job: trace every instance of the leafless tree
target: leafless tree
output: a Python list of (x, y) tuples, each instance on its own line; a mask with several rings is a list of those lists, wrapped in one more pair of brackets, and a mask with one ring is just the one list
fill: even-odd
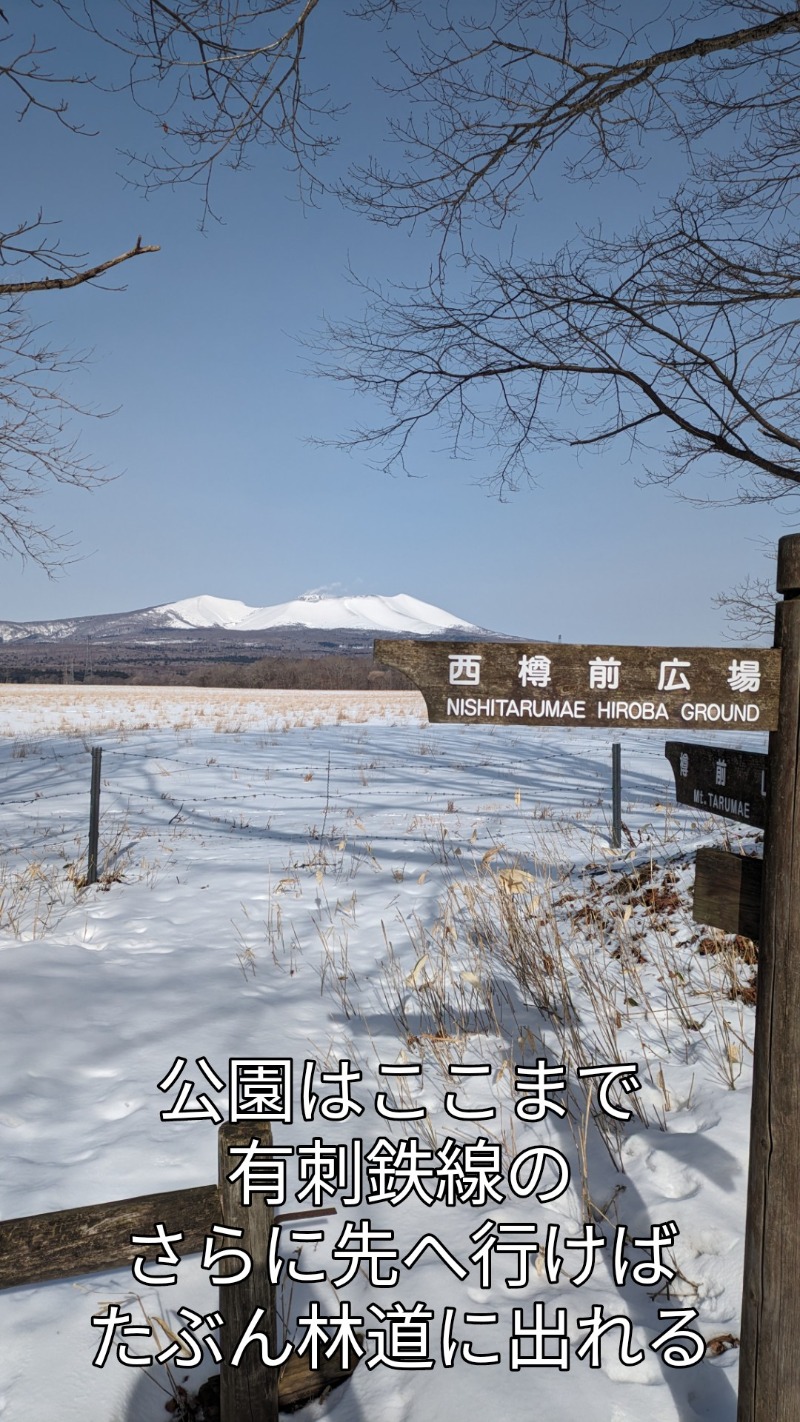
[(335, 145), (331, 125), (338, 111), (323, 92), (311, 92), (304, 77), (308, 29), (320, 0), (153, 0), (55, 0), (63, 12), (93, 38), (116, 50), (125, 77), (117, 82), (156, 123), (162, 142), (152, 150), (128, 152), (133, 179), (147, 190), (164, 185), (195, 184), (202, 190), (203, 223), (212, 212), (212, 181), (221, 166), (237, 169), (251, 166), (256, 148), (278, 144), (287, 152), (296, 170), (314, 186), (318, 160)]
[[(654, 479), (672, 481), (691, 468), (735, 479), (724, 495), (731, 500), (772, 500), (799, 492), (800, 456), (798, 172), (800, 163), (800, 8), (758, 0), (710, 0), (690, 6), (671, 0), (656, 9), (589, 0), (498, 0), (482, 19), (458, 18), (452, 5), (412, 61), (399, 58), (410, 119), (395, 131), (407, 156), (396, 172), (370, 165), (352, 174), (343, 196), (377, 222), (428, 222), (439, 235), (438, 254), (427, 283), (415, 288), (369, 287), (362, 319), (329, 330), (338, 345), (334, 375), (383, 400), (386, 422), (355, 432), (354, 441), (385, 447), (384, 462), (406, 462), (415, 430), (432, 419), (449, 426), (456, 453), (484, 442), (493, 454), (492, 478), (503, 491), (535, 471), (543, 450), (553, 443), (579, 448), (628, 439), (645, 451), (644, 467)], [(522, 211), (548, 161), (561, 160), (565, 179), (595, 179), (637, 168), (664, 137), (684, 161), (675, 192), (622, 237), (596, 229), (578, 232), (554, 255), (516, 234), (499, 257), (497, 237), (486, 243), (479, 220), (501, 228)]]
[[(144, 187), (185, 182), (201, 184), (203, 216), (210, 212), (211, 178), (221, 164), (243, 168), (256, 146), (277, 142), (290, 151), (300, 172), (313, 180), (314, 165), (333, 142), (317, 125), (333, 111), (307, 88), (302, 71), (308, 24), (319, 0), (137, 0), (39, 0), (27, 13), (0, 11), (0, 95), (12, 96), (20, 121), (34, 109), (79, 136), (90, 132), (71, 107), (82, 86), (128, 90), (140, 107), (157, 116), (164, 141), (158, 150), (137, 155), (137, 174)], [(43, 213), (0, 234), (0, 554), (19, 554), (53, 571), (68, 558), (69, 544), (37, 516), (32, 501), (55, 481), (91, 489), (104, 474), (81, 454), (69, 431), (69, 416), (78, 412), (69, 397), (67, 377), (84, 359), (79, 353), (54, 349), (43, 335), (40, 296), (98, 281), (112, 270), (158, 248), (138, 240), (126, 253), (100, 260), (64, 251)], [(46, 36), (55, 10), (82, 29), (100, 65), (100, 74), (59, 71), (57, 47)], [(366, 9), (373, 15), (391, 14), (396, 0), (369, 0)], [(31, 33), (37, 21), (46, 38)], [(115, 68), (109, 45), (122, 65)]]
[[(770, 500), (797, 493), (800, 479), (797, 304), (800, 268), (796, 205), (800, 149), (800, 8), (786, 0), (666, 0), (657, 10), (610, 0), (498, 0), (490, 7), (446, 0), (439, 6), (420, 5), (418, 38), (395, 52), (394, 102), (408, 114), (393, 130), (405, 156), (395, 172), (368, 162), (338, 186), (342, 198), (377, 222), (429, 224), (437, 236), (430, 280), (414, 289), (368, 288), (363, 318), (337, 330), (336, 374), (384, 400), (388, 417), (354, 438), (387, 446), (385, 459), (405, 459), (414, 430), (433, 419), (450, 425), (456, 450), (483, 439), (493, 452), (495, 481), (506, 490), (531, 473), (550, 442), (592, 447), (625, 438), (651, 452), (644, 465), (656, 479), (674, 480), (692, 468), (735, 477), (731, 499)], [(306, 61), (322, 4), (311, 0), (49, 0), (120, 65), (102, 86), (127, 88), (139, 106), (156, 119), (161, 143), (131, 156), (142, 185), (196, 183), (207, 215), (218, 167), (247, 168), (261, 145), (281, 144), (311, 188), (319, 181), (318, 161), (334, 143), (338, 96), (309, 88)], [(580, 231), (556, 253), (502, 236), (534, 191), (546, 164), (561, 163), (568, 181), (633, 172), (665, 138), (684, 163), (675, 191), (626, 235)], [(106, 263), (61, 257), (34, 226), (21, 288), (0, 294), (11, 367), (55, 378), (63, 372), (58, 354), (39, 352), (24, 304), (32, 294), (95, 279)], [(0, 85), (17, 93), (21, 114), (34, 105), (78, 131), (64, 96), (96, 75), (56, 75), (33, 38), (13, 45), (6, 16), (0, 11)], [(355, 16), (388, 21), (415, 0), (361, 0)], [(5, 262), (16, 260), (26, 227), (5, 238)], [(149, 250), (137, 243), (117, 263)], [(487, 221), (502, 232), (484, 241)], [(57, 402), (57, 381), (44, 381)]]
[[(0, 473), (0, 553), (28, 558), (52, 572), (63, 565), (71, 550), (68, 540), (37, 518), (35, 500), (54, 483), (91, 489), (104, 480), (103, 472), (81, 454), (69, 430), (69, 416), (79, 412), (64, 389), (68, 375), (84, 362), (81, 353), (55, 349), (38, 325), (24, 299), (36, 293), (62, 290), (95, 281), (112, 269), (158, 247), (143, 245), (140, 237), (129, 251), (100, 263), (88, 266), (82, 256), (62, 252), (40, 216), (10, 232), (0, 232)], [(25, 273), (15, 280), (14, 267)]]
[[(140, 108), (154, 120), (162, 142), (146, 150), (130, 150), (131, 180), (147, 191), (163, 186), (196, 185), (202, 199), (201, 227), (213, 214), (212, 185), (219, 168), (250, 169), (258, 149), (278, 145), (286, 154), (307, 196), (324, 187), (318, 165), (337, 145), (336, 119), (347, 106), (347, 97), (331, 98), (332, 82), (315, 85), (307, 79), (309, 35), (315, 35), (319, 12), (332, 7), (324, 0), (218, 0), (52, 0), (72, 23), (116, 52), (124, 78), (105, 82), (128, 91)], [(398, 13), (415, 10), (416, 0), (358, 0), (338, 12), (340, 27), (359, 20), (377, 21), (385, 27)]]
[[(32, 308), (31, 298), (95, 282), (109, 271), (141, 255), (159, 250), (155, 245), (144, 245), (140, 236), (127, 252), (98, 262), (87, 261), (86, 255), (63, 251), (53, 226), (41, 213), (0, 233), (0, 554), (30, 559), (53, 573), (68, 559), (71, 546), (67, 539), (37, 516), (36, 501), (54, 483), (92, 489), (106, 477), (80, 450), (70, 430), (70, 416), (79, 411), (68, 395), (68, 377), (85, 359), (79, 352), (54, 348)], [(31, 36), (21, 37), (12, 30), (5, 12), (0, 10), (0, 84), (3, 94), (10, 90), (16, 100), (17, 118), (22, 121), (33, 108), (50, 116), (53, 121), (77, 134), (82, 126), (71, 118), (67, 94), (72, 86), (87, 81), (69, 72), (59, 76), (50, 66), (51, 53)]]
[(761, 645), (770, 644), (774, 630), (776, 599), (773, 583), (769, 579), (749, 576), (732, 588), (713, 597), (712, 604), (723, 611), (728, 627), (727, 636), (734, 642), (753, 642)]

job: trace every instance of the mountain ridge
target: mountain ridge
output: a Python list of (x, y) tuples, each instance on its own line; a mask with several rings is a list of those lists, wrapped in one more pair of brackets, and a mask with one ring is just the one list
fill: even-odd
[(300, 629), (422, 636), (433, 636), (445, 633), (486, 635), (488, 630), (408, 594), (335, 596), (313, 592), (283, 603), (254, 608), (243, 602), (206, 594), (121, 613), (97, 614), (61, 619), (40, 619), (24, 622), (0, 621), (0, 643), (37, 642), (132, 639), (155, 634), (224, 632), (239, 633)]

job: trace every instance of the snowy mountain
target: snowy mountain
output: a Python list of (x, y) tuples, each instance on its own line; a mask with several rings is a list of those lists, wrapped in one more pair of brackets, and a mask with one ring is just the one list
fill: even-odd
[(210, 631), (237, 633), (273, 632), (280, 629), (306, 629), (418, 636), (485, 634), (486, 630), (471, 624), (438, 607), (405, 594), (340, 597), (317, 593), (308, 593), (289, 602), (272, 606), (252, 607), (240, 601), (204, 595), (130, 612), (26, 623), (0, 622), (0, 642), (81, 640), (91, 638), (105, 641), (118, 638), (131, 639), (173, 631), (178, 633)]
[(163, 626), (168, 627), (220, 628), (227, 629), (234, 628), (255, 610), (243, 602), (206, 595), (202, 595), (173, 603), (159, 606), (147, 611), (163, 617)]
[(154, 611), (175, 620), (171, 625), (202, 627), (216, 626), (231, 630), (251, 631), (289, 627), (304, 627), (314, 629), (346, 629), (428, 635), (455, 628), (461, 631), (472, 630), (472, 625), (439, 608), (404, 594), (389, 596), (375, 595), (340, 597), (309, 592), (291, 602), (254, 609), (241, 603), (205, 596), (162, 606)]

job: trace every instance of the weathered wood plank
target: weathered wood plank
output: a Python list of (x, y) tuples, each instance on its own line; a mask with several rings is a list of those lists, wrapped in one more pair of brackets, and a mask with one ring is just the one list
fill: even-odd
[[(183, 1231), (184, 1238), (176, 1250), (181, 1258), (201, 1251), (214, 1223), (222, 1223), (218, 1186), (212, 1185), (131, 1198), (31, 1216), (0, 1220), (0, 1290), (126, 1267), (144, 1250), (130, 1244), (130, 1235), (152, 1233), (156, 1222), (164, 1222), (169, 1232)], [(337, 1214), (333, 1207), (280, 1212), (273, 1221), (279, 1223)]]
[(702, 848), (697, 851), (693, 909), (693, 917), (696, 922), (716, 927), (727, 933), (736, 934), (758, 941), (760, 933), (763, 861), (719, 850)]
[(212, 1224), (220, 1221), (220, 1206), (217, 1185), (151, 1194), (55, 1212), (0, 1221), (0, 1289), (99, 1272), (128, 1265), (145, 1250), (130, 1243), (130, 1234), (152, 1234), (156, 1223), (163, 1222), (169, 1232), (183, 1231), (184, 1239), (178, 1247), (179, 1255), (199, 1252)]
[(685, 730), (731, 727), (739, 731), (764, 731), (776, 727), (781, 653), (775, 649), (633, 647), (499, 642), (439, 642), (380, 639), (374, 643), (374, 660), (405, 672), (425, 697), (429, 720), (433, 723), (608, 727), (680, 727)]

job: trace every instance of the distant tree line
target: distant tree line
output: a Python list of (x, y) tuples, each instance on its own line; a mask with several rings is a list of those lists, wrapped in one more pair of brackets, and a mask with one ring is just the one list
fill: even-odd
[(390, 668), (378, 668), (370, 657), (332, 655), (321, 657), (264, 657), (247, 664), (219, 663), (197, 668), (179, 679), (189, 685), (212, 687), (240, 687), (246, 689), (367, 690), (372, 689), (412, 689), (411, 683), (402, 673)]
[(68, 663), (54, 663), (40, 652), (38, 657), (26, 656), (13, 648), (4, 648), (0, 654), (0, 681), (20, 684), (34, 682), (46, 684), (65, 683), (107, 685), (189, 686), (215, 688), (314, 690), (390, 690), (413, 689), (408, 679), (398, 670), (377, 667), (370, 656), (333, 655), (297, 657), (274, 655), (243, 662), (224, 661), (190, 666), (165, 662), (147, 665), (138, 660), (100, 666), (90, 673), (84, 668)]

